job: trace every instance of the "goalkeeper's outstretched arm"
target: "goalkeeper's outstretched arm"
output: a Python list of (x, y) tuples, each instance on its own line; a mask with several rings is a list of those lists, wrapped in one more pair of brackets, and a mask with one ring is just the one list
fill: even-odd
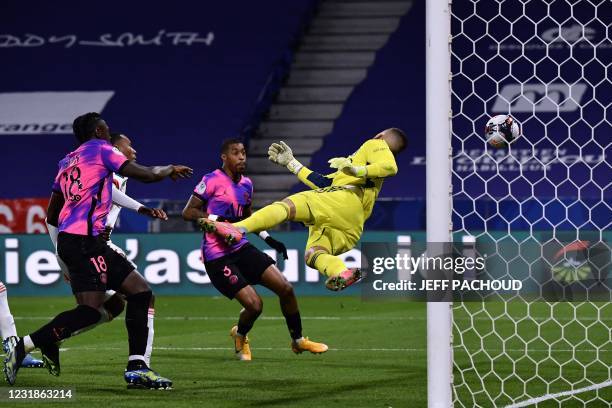
[(393, 154), (385, 141), (377, 139), (372, 139), (363, 144), (359, 151), (365, 154), (367, 165), (353, 165), (351, 158), (341, 157), (333, 158), (328, 161), (331, 167), (350, 176), (361, 178), (383, 178), (393, 176), (397, 174), (398, 168)]
[(304, 166), (298, 171), (297, 175), (298, 179), (312, 189), (316, 189), (331, 186), (333, 180), (327, 176), (322, 175), (307, 168)]
[(396, 175), (398, 171), (398, 167), (394, 156), (387, 143), (382, 140), (376, 139), (372, 139), (363, 144), (365, 151), (368, 164), (365, 167), (367, 177), (382, 178)]
[(332, 182), (332, 179), (328, 177), (312, 171), (305, 166), (296, 159), (294, 157), (291, 149), (285, 142), (281, 141), (280, 143), (273, 143), (269, 148), (268, 152), (270, 161), (286, 167), (290, 171), (298, 177), (298, 179), (312, 189), (316, 189), (331, 186)]

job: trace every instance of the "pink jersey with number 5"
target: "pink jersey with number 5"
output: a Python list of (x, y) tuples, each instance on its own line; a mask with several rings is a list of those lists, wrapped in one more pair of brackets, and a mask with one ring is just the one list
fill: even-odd
[[(236, 182), (229, 177), (222, 169), (218, 169), (210, 173), (206, 174), (195, 188), (192, 194), (204, 202), (203, 210), (209, 214), (213, 214), (221, 217), (229, 222), (235, 222), (244, 218), (244, 213), (245, 209), (250, 208), (253, 194), (253, 185), (251, 180), (244, 175)], [(230, 246), (226, 245), (220, 237), (211, 233), (205, 233), (203, 237), (202, 246), (203, 260), (210, 261), (221, 257), (236, 251), (248, 242), (245, 236), (238, 242)]]

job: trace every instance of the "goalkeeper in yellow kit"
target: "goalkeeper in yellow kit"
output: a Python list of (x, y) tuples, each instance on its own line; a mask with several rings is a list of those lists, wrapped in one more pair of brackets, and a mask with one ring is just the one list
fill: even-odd
[(305, 256), (306, 264), (327, 276), (326, 287), (337, 292), (359, 281), (362, 276), (360, 269), (348, 269), (337, 255), (352, 249), (360, 239), (364, 223), (370, 216), (376, 199), (382, 187), (385, 178), (395, 175), (399, 171), (394, 157), (406, 147), (406, 135), (399, 129), (390, 127), (366, 142), (351, 156), (329, 159), (330, 167), (337, 170), (325, 176), (311, 171), (294, 158), (290, 147), (283, 142), (272, 144), (269, 149), (269, 159), (273, 162), (284, 166), (312, 189), (292, 195), (279, 202), (266, 206), (242, 221), (231, 224), (202, 218), (197, 221), (205, 231), (222, 235), (228, 243), (239, 241), (244, 233), (264, 231), (286, 221), (301, 222), (310, 227)]

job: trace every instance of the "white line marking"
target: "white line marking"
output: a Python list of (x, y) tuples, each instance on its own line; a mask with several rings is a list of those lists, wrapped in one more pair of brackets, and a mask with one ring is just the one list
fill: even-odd
[[(409, 321), (426, 321), (426, 316), (374, 316), (302, 316), (301, 320), (329, 320), (333, 321), (346, 320), (369, 321), (386, 320)], [(204, 320), (219, 321), (236, 320), (238, 316), (156, 316), (155, 320)], [(526, 320), (543, 321), (553, 320), (567, 322), (576, 321), (612, 321), (612, 318), (600, 317), (601, 318), (591, 317), (581, 317), (577, 319), (571, 318), (532, 317), (521, 316), (516, 318), (518, 322), (519, 318), (522, 321)], [(14, 316), (14, 320), (50, 320), (55, 316)], [(497, 319), (492, 319), (484, 317), (468, 318), (455, 318), (454, 321), (469, 321), (473, 320), (480, 321), (488, 321), (497, 320), (502, 317), (507, 318), (509, 316), (501, 316)], [(257, 320), (284, 320), (284, 316), (260, 316)]]
[(517, 408), (524, 407), (542, 402), (548, 400), (555, 399), (561, 397), (569, 396), (584, 392), (591, 391), (607, 387), (612, 385), (612, 379), (604, 382), (573, 390), (552, 394), (548, 394), (521, 402), (506, 406), (506, 408)]
[[(349, 352), (358, 351), (366, 352), (370, 351), (377, 352), (426, 352), (426, 348), (329, 348), (329, 351)], [(176, 347), (154, 346), (154, 350), (181, 351), (205, 351), (234, 350), (230, 347)], [(104, 347), (82, 346), (61, 348), (60, 351), (75, 350), (106, 350), (110, 351), (117, 350), (123, 350), (126, 348), (120, 347)], [(530, 349), (529, 352), (544, 352), (548, 353), (552, 351), (557, 352), (595, 352), (598, 350), (590, 349), (578, 349), (574, 350), (570, 349)], [(253, 347), (254, 349), (272, 351), (289, 351), (289, 348), (267, 347)], [(505, 349), (506, 352), (525, 352), (525, 349)], [(503, 349), (486, 349), (492, 351), (500, 351)], [(462, 346), (453, 346), (459, 348)]]
[[(368, 352), (423, 352), (426, 350), (422, 348), (329, 348), (328, 351), (353, 352), (357, 351)], [(233, 351), (234, 347), (173, 347), (155, 346), (153, 350), (178, 351), (224, 351), (229, 350)], [(100, 347), (78, 346), (76, 347), (60, 348), (60, 351), (79, 350), (104, 350), (108, 351), (123, 350), (126, 348), (118, 347)], [(251, 347), (255, 350), (278, 351), (292, 351), (289, 347), (285, 348), (271, 347)]]

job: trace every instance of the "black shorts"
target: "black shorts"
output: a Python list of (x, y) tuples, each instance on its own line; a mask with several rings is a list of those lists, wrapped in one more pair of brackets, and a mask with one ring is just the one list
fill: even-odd
[(205, 262), (206, 270), (214, 287), (221, 293), (228, 298), (233, 299), (236, 293), (246, 286), (260, 283), (262, 274), (270, 265), (275, 264), (274, 260), (266, 254), (253, 246), (247, 243), (235, 252), (214, 260)]
[(61, 232), (58, 236), (58, 254), (68, 268), (71, 287), (73, 293), (89, 291), (105, 291), (109, 289), (118, 290), (128, 274), (134, 270), (134, 266), (125, 258), (108, 246), (106, 242), (100, 237), (78, 235)]

